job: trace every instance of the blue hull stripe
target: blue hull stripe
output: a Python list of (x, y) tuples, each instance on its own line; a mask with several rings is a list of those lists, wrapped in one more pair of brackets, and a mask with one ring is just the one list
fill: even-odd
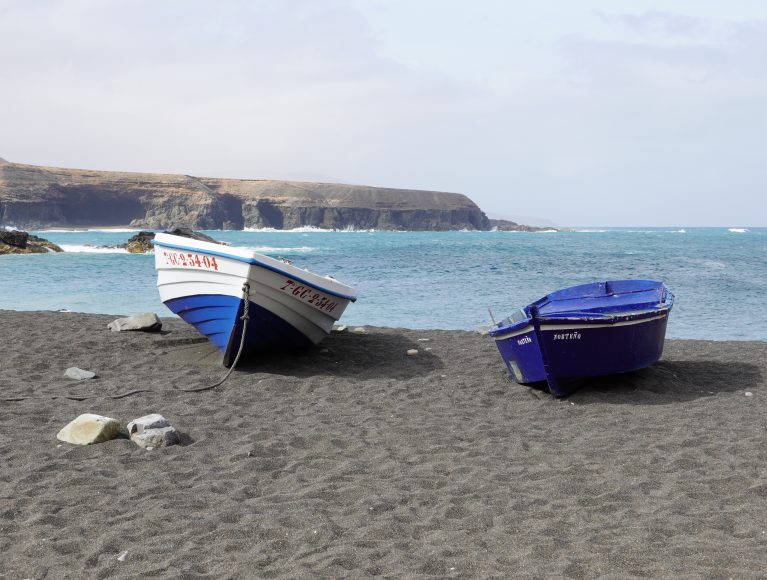
[[(220, 350), (224, 353), (224, 365), (229, 366), (234, 359), (239, 348), (241, 339), (243, 303), (241, 298), (223, 295), (195, 295), (168, 300), (164, 303), (169, 309), (204, 335)], [(281, 318), (270, 311), (251, 302), (249, 306), (249, 319), (243, 354), (265, 351), (295, 351), (305, 349), (314, 345), (303, 333)]]

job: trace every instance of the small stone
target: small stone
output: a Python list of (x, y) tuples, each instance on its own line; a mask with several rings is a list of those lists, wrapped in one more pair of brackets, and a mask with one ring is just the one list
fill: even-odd
[(324, 354), (329, 353), (329, 349), (325, 348), (324, 348), (320, 350), (320, 353)]
[(125, 561), (126, 557), (127, 557), (128, 551), (124, 551), (118, 556), (117, 560), (123, 562), (121, 561)]
[(162, 329), (162, 323), (159, 318), (155, 313), (144, 313), (117, 319), (107, 325), (108, 328), (114, 332), (123, 331), (135, 331), (156, 332)]
[(333, 331), (338, 332), (342, 332), (347, 329), (346, 325), (338, 325), (333, 327)]
[(745, 396), (749, 397), (753, 396), (753, 393), (751, 392), (745, 392)]
[(79, 367), (70, 367), (66, 369), (64, 374), (66, 377), (77, 380), (91, 379), (96, 377), (96, 373), (78, 368)]
[(127, 429), (130, 436), (134, 435), (136, 433), (140, 433), (148, 429), (157, 429), (171, 426), (170, 422), (163, 416), (154, 412), (153, 414), (148, 415), (135, 419), (128, 424)]
[(405, 352), (408, 356), (412, 356), (417, 355), (419, 351), (416, 349), (409, 349)]
[(355, 327), (353, 330), (353, 332), (358, 333), (365, 333), (366, 331), (364, 327)]
[(179, 443), (179, 435), (175, 428), (171, 426), (166, 427), (146, 429), (139, 433), (135, 433), (131, 434), (131, 440), (140, 447), (150, 450), (160, 447), (166, 447)]
[(114, 419), (94, 414), (86, 413), (79, 416), (68, 424), (57, 434), (57, 438), (62, 441), (78, 445), (88, 445), (110, 440), (116, 437), (120, 429), (120, 423)]
[(428, 338), (418, 338), (420, 339), (416, 339), (420, 342), (428, 342), (431, 340)]

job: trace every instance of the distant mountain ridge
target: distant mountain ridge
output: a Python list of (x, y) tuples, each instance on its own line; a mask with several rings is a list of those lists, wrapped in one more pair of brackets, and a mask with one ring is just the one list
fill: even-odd
[(490, 221), (483, 211), (465, 195), (457, 193), (397, 189), (345, 184), (249, 179), (208, 178), (185, 175), (81, 170), (10, 163), (0, 160), (0, 224), (22, 228), (125, 226), (153, 229), (162, 229), (179, 226), (201, 229), (228, 229), (261, 228), (291, 229), (304, 226), (332, 229), (434, 230), (490, 230)]

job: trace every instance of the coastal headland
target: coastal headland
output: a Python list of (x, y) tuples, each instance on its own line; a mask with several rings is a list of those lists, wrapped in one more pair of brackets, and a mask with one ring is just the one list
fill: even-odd
[(538, 229), (502, 220), (493, 223), (472, 200), (460, 193), (385, 188), (357, 185), (253, 179), (246, 180), (197, 177), (185, 175), (99, 171), (45, 167), (0, 161), (0, 225), (28, 229), (124, 226), (149, 229), (161, 229), (178, 226), (200, 229), (228, 229), (261, 228), (290, 229), (307, 226), (329, 229), (431, 230), (488, 230), (495, 227), (528, 231)]
[[(662, 361), (642, 371), (597, 380), (560, 401), (541, 391), (510, 382), (492, 340), (475, 332), (362, 327), (332, 333), (320, 346), (300, 355), (251, 358), (217, 389), (197, 392), (181, 391), (215, 383), (223, 374), (215, 349), (178, 319), (165, 319), (162, 334), (109, 332), (112, 316), (70, 313), (0, 311), (4, 337), (0, 384), (0, 569), (9, 577), (135, 577), (307, 577), (761, 577), (767, 567), (767, 483), (764, 418), (767, 413), (767, 342), (668, 341)], [(182, 434), (182, 445), (147, 451), (124, 437), (84, 448), (59, 442), (55, 434), (77, 415), (89, 412), (117, 418), (122, 424), (149, 413), (162, 413)], [(97, 372), (97, 379), (75, 381), (63, 375), (71, 365)]]

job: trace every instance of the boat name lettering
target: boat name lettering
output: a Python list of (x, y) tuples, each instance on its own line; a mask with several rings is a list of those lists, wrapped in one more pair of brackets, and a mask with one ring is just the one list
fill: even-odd
[(581, 340), (581, 333), (577, 332), (571, 332), (569, 333), (560, 333), (554, 334), (553, 340)]
[(522, 338), (517, 340), (518, 345), (523, 346), (521, 345), (532, 343), (532, 339), (528, 336), (526, 336)]
[(218, 271), (218, 264), (215, 256), (200, 255), (196, 253), (187, 253), (163, 250), (162, 253), (167, 265), (190, 268), (198, 268)]
[(329, 297), (315, 291), (313, 288), (300, 284), (293, 280), (287, 279), (284, 285), (280, 288), (283, 292), (288, 293), (300, 300), (307, 303), (324, 312), (331, 312), (337, 307), (338, 302), (330, 299)]

